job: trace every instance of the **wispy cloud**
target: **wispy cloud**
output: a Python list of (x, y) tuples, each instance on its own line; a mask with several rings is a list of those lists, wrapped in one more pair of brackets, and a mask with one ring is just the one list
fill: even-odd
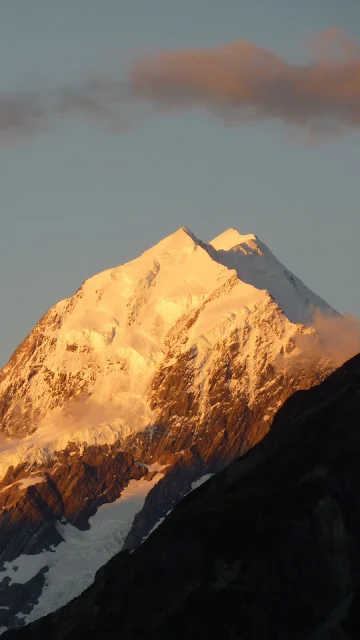
[(45, 106), (36, 94), (27, 93), (3, 94), (0, 94), (0, 135), (2, 140), (11, 140), (20, 136), (33, 134), (46, 126), (46, 113)]
[(30, 92), (6, 94), (0, 92), (0, 140), (12, 141), (24, 136), (31, 136), (55, 126), (58, 120), (71, 116), (78, 116), (88, 119), (97, 124), (106, 125), (118, 130), (122, 129), (126, 123), (125, 104), (129, 102), (129, 87), (128, 83), (103, 75), (86, 78), (82, 83), (52, 89)]
[(336, 366), (340, 366), (346, 361), (360, 352), (360, 319), (350, 313), (343, 316), (327, 316), (316, 310), (313, 321), (313, 325), (320, 339), (319, 348), (322, 350), (319, 356), (325, 353), (329, 354)]
[(108, 75), (97, 75), (77, 84), (60, 87), (54, 90), (6, 95), (0, 93), (0, 136), (13, 139), (18, 136), (34, 134), (53, 125), (58, 118), (76, 115), (88, 118), (119, 131), (132, 119), (142, 118), (144, 107), (153, 116), (166, 111), (201, 108), (229, 123), (238, 124), (249, 121), (276, 120), (316, 135), (339, 135), (348, 129), (360, 127), (360, 46), (337, 28), (332, 28), (317, 35), (307, 48), (309, 60), (306, 64), (291, 64), (268, 50), (246, 41), (240, 41), (212, 48), (172, 51), (160, 51), (139, 56), (129, 64), (125, 78), (121, 79)]
[(313, 315), (311, 326), (312, 331), (301, 332), (296, 336), (295, 343), (296, 349), (289, 354), (280, 355), (276, 360), (275, 365), (278, 372), (286, 372), (292, 373), (301, 370), (306, 371), (316, 369), (319, 361), (328, 364), (328, 371), (340, 366), (345, 362), (360, 353), (360, 319), (351, 314), (339, 315), (326, 315), (316, 308)]

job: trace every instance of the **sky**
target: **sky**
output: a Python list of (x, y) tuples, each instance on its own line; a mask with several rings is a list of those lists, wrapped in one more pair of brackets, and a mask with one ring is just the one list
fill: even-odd
[[(49, 307), (74, 293), (84, 280), (98, 272), (129, 260), (185, 224), (205, 242), (231, 226), (243, 233), (255, 233), (289, 269), (338, 310), (360, 316), (359, 274), (360, 270), (360, 178), (360, 93), (359, 82), (360, 4), (358, 0), (156, 0), (2, 0), (0, 11), (0, 274), (1, 305), (0, 324), (0, 365), (4, 363)], [(340, 43), (340, 60), (329, 57), (328, 47)]]

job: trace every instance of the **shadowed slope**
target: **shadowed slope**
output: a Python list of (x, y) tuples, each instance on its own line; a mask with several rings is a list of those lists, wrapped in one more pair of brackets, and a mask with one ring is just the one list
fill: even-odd
[(356, 612), (360, 601), (360, 466), (360, 355), (348, 362), (317, 387), (294, 394), (279, 412), (268, 435), (259, 445), (184, 499), (146, 542), (132, 554), (125, 552), (117, 556), (98, 572), (94, 585), (78, 599), (60, 611), (22, 630), (3, 637), (24, 640), (48, 638), (67, 640), (78, 638), (82, 634), (91, 639), (99, 638), (196, 639), (240, 638), (244, 640), (312, 639), (327, 640), (338, 638), (355, 640), (360, 634), (360, 620)]

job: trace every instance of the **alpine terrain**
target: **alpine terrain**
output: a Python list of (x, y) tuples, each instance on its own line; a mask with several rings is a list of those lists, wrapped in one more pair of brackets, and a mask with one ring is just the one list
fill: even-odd
[(121, 552), (98, 572), (94, 584), (78, 598), (59, 611), (22, 629), (5, 634), (6, 640), (77, 640), (80, 636), (92, 640), (184, 640), (216, 640), (220, 638), (250, 640), (358, 640), (360, 636), (360, 498), (360, 355), (348, 362), (317, 387), (294, 394), (279, 411), (267, 436), (254, 448), (182, 500), (161, 526), (133, 553)]
[(319, 383), (336, 367), (312, 325), (315, 310), (327, 315), (337, 313), (285, 268), (258, 238), (229, 229), (208, 244), (201, 241), (184, 227), (132, 261), (88, 279), (74, 296), (52, 307), (18, 348), (0, 374), (0, 422), (2, 434), (0, 458), (0, 629), (24, 625), (66, 604), (93, 583), (96, 571), (120, 550), (137, 548), (185, 495), (260, 441), (266, 435), (277, 411), (292, 393)]

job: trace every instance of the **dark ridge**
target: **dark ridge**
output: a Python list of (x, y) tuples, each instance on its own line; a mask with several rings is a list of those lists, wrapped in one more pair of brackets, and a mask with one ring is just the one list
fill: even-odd
[(59, 611), (20, 630), (3, 634), (4, 640), (76, 640), (83, 637), (88, 639), (155, 640), (221, 640), (359, 640), (360, 631), (360, 354), (348, 362), (317, 387), (297, 393), (287, 401), (276, 417), (270, 432), (259, 445), (182, 500), (160, 527), (134, 553), (124, 552), (114, 558), (98, 572), (94, 584), (78, 598)]

